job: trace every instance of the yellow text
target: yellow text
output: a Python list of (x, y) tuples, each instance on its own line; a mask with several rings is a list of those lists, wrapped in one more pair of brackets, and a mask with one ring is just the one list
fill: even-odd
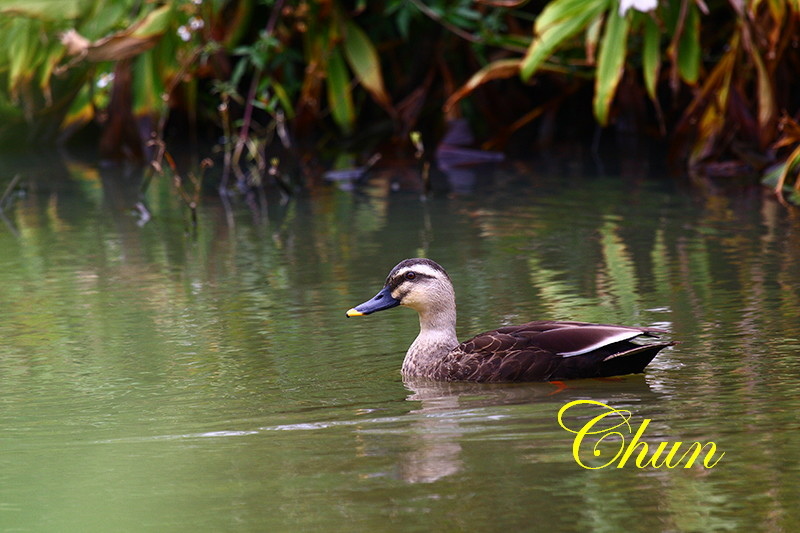
[[(684, 449), (684, 443), (680, 441), (672, 442), (648, 443), (642, 440), (651, 419), (645, 419), (635, 432), (630, 424), (631, 412), (624, 409), (616, 409), (604, 403), (591, 400), (575, 400), (564, 405), (558, 412), (558, 423), (565, 430), (575, 435), (572, 447), (572, 455), (579, 466), (588, 469), (600, 469), (614, 466), (622, 468), (629, 464), (632, 457), (636, 455), (632, 463), (639, 468), (651, 467), (656, 468), (665, 467), (671, 469), (683, 465), (683, 468), (691, 468), (705, 449), (706, 454), (701, 463), (706, 468), (713, 468), (726, 453), (722, 452), (714, 459), (717, 449), (715, 442), (693, 442)], [(564, 421), (564, 416), (569, 409), (578, 405), (599, 407), (602, 411), (578, 429), (569, 428)], [(584, 463), (581, 452), (583, 448), (591, 444), (588, 440), (595, 440), (590, 452), (595, 457), (602, 457), (606, 462), (598, 466), (591, 466)], [(627, 444), (623, 431), (633, 436)], [(651, 446), (655, 450), (648, 456)], [(609, 453), (603, 453), (610, 449)]]

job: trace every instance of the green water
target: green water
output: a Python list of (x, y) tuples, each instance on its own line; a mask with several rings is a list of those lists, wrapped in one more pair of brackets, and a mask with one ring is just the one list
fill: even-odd
[[(641, 179), (583, 178), (508, 166), (481, 179), (492, 186), (460, 195), (437, 194), (423, 202), (415, 193), (395, 192), (384, 174), (356, 194), (331, 186), (257, 213), (238, 205), (230, 218), (215, 199), (203, 200), (196, 232), (168, 184), (154, 184), (146, 200), (155, 217), (142, 227), (130, 212), (125, 191), (110, 187), (108, 173), (84, 166), (54, 171), (42, 165), (24, 171), (24, 193), (5, 211), (0, 236), (0, 531), (670, 531), (793, 531), (800, 520), (800, 223), (797, 216), (756, 191), (730, 194), (699, 193)], [(343, 312), (375, 294), (389, 269), (404, 257), (428, 255), (447, 268), (457, 288), (461, 338), (501, 325), (541, 318), (558, 318), (666, 327), (679, 344), (662, 352), (644, 374), (619, 380), (571, 382), (565, 390), (551, 384), (477, 385), (403, 383), (398, 371), (418, 325), (413, 311), (398, 309), (358, 319), (346, 319)], [(573, 435), (558, 426), (557, 413), (568, 402), (583, 399), (630, 411), (633, 430), (649, 418), (645, 442), (714, 442), (724, 455), (714, 468), (637, 468), (632, 460), (623, 468), (583, 469), (573, 457)], [(587, 408), (571, 420), (578, 426), (599, 412)], [(597, 465), (586, 445), (585, 463)]]

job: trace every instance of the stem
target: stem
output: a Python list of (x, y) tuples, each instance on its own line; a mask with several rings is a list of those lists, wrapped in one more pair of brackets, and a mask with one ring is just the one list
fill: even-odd
[(412, 4), (420, 10), (424, 14), (444, 27), (451, 32), (468, 41), (473, 43), (482, 42), (482, 39), (478, 38), (471, 34), (464, 31), (448, 22), (431, 9), (426, 5), (418, 0), (410, 0)]
[(224, 158), (222, 175), (219, 190), (222, 197), (227, 197), (228, 193), (228, 185), (232, 162), (230, 134), (230, 122), (228, 110), (229, 100), (227, 93), (222, 93), (222, 102), (218, 108), (220, 113), (223, 130), (223, 135), (225, 140), (224, 147)]
[(6, 201), (9, 197), (18, 183), (21, 179), (21, 174), (16, 174), (12, 179), (2, 196), (0, 198), (0, 212), (2, 212), (6, 203)]
[[(234, 151), (233, 157), (234, 169), (238, 179), (243, 179), (243, 177), (239, 163), (241, 155), (249, 135), (250, 128), (254, 106), (253, 103), (262, 75), (262, 70), (259, 66), (255, 71), (251, 82), (246, 101), (242, 124)], [(265, 27), (265, 32), (267, 37), (271, 36), (273, 32), (285, 0), (278, 0), (272, 10), (269, 18)]]

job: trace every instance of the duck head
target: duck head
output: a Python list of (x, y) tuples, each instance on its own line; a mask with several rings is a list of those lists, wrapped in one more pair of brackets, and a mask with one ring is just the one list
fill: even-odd
[(454, 292), (451, 280), (445, 270), (438, 264), (431, 260), (423, 258), (405, 259), (394, 267), (387, 277), (384, 287), (371, 299), (347, 311), (346, 317), (362, 316), (401, 305), (412, 308), (422, 315), (432, 312), (439, 312), (452, 309), (454, 313), (455, 301)]

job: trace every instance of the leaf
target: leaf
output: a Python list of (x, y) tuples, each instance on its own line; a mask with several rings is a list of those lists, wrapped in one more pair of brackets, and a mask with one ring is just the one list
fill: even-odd
[(68, 111), (60, 124), (61, 131), (67, 133), (76, 131), (94, 119), (96, 106), (92, 102), (90, 96), (90, 91), (88, 85), (84, 85), (75, 96), (70, 103)]
[(725, 110), (712, 103), (704, 108), (701, 116), (695, 126), (696, 132), (696, 140), (691, 149), (688, 160), (690, 168), (694, 167), (711, 156), (722, 131), (724, 130), (726, 117)]
[(661, 33), (655, 21), (650, 17), (646, 17), (644, 29), (644, 36), (642, 56), (642, 65), (645, 84), (646, 89), (651, 100), (656, 101), (656, 86), (659, 75), (661, 63), (661, 58), (660, 45)]
[(765, 66), (761, 55), (754, 46), (750, 51), (751, 57), (756, 68), (757, 78), (758, 115), (759, 135), (762, 146), (766, 147), (774, 137), (774, 128), (777, 122), (777, 108), (774, 96), (774, 91), (771, 77)]
[(129, 29), (132, 37), (147, 39), (159, 37), (165, 33), (172, 21), (172, 4), (168, 3), (148, 13), (141, 19), (132, 25)]
[(116, 61), (134, 57), (154, 47), (162, 37), (169, 25), (172, 8), (170, 3), (150, 12), (129, 27), (104, 38), (92, 42), (82, 36), (73, 29), (62, 34), (61, 40), (70, 55), (84, 56), (89, 62)]
[(596, 54), (603, 24), (603, 17), (598, 17), (589, 24), (586, 33), (585, 40), (586, 60), (587, 64), (594, 65), (596, 64)]
[(689, 156), (690, 167), (704, 159), (713, 151), (716, 142), (725, 127), (725, 122), (731, 91), (731, 81), (734, 73), (736, 62), (736, 51), (738, 39), (733, 39), (732, 46), (725, 54), (706, 78), (699, 92), (685, 112), (681, 122), (690, 117), (699, 114), (700, 116), (696, 123), (689, 126), (695, 133), (696, 140)]
[(353, 72), (361, 85), (368, 91), (375, 101), (385, 108), (391, 108), (391, 100), (385, 88), (378, 55), (373, 44), (363, 30), (351, 20), (347, 20), (344, 24), (344, 38), (342, 43), (345, 57)]
[(771, 166), (764, 171), (761, 180), (761, 184), (767, 187), (774, 189), (778, 183), (781, 176), (784, 172), (788, 163), (786, 160), (782, 162)]
[(749, 55), (756, 72), (756, 89), (758, 105), (758, 113), (757, 111), (760, 144), (762, 148), (766, 148), (774, 138), (778, 112), (775, 97), (773, 79), (764, 61), (762, 54), (759, 50), (759, 46), (755, 43), (750, 31), (742, 31), (742, 44), (745, 51)]
[(7, 29), (6, 35), (8, 46), (9, 72), (9, 88), (12, 92), (21, 84), (32, 78), (35, 66), (34, 59), (38, 53), (41, 23), (32, 19), (20, 18), (13, 21), (11, 29)]
[(693, 85), (698, 81), (701, 50), (700, 49), (699, 35), (700, 31), (699, 12), (696, 6), (693, 3), (688, 9), (683, 32), (680, 37), (677, 60), (679, 72), (682, 79), (689, 84)]
[(39, 86), (46, 95), (49, 95), (51, 77), (54, 70), (57, 66), (64, 52), (60, 46), (51, 46), (49, 51), (47, 51), (43, 57), (40, 70), (38, 74), (39, 78)]
[[(782, 166), (781, 170), (774, 188), (774, 192), (779, 198), (783, 198), (784, 186), (789, 173), (800, 163), (800, 144), (790, 155)], [(795, 190), (800, 190), (800, 177), (795, 184)]]
[[(550, 27), (560, 23), (567, 19), (574, 18), (586, 10), (588, 2), (585, 0), (555, 0), (547, 5), (540, 15), (536, 18), (535, 27), (535, 33), (540, 34), (545, 31)], [(601, 2), (603, 10), (607, 7), (608, 2), (605, 1)]]
[(701, 88), (683, 114), (680, 122), (685, 122), (689, 118), (698, 115), (701, 108), (708, 105), (710, 100), (715, 100), (717, 105), (726, 106), (729, 93), (731, 80), (735, 69), (739, 43), (739, 38), (735, 36), (729, 44), (728, 49), (704, 80)]
[(594, 101), (594, 113), (596, 118), (601, 126), (606, 126), (608, 122), (609, 110), (624, 70), (628, 35), (630, 25), (628, 17), (620, 16), (618, 9), (611, 9), (608, 14), (605, 31), (600, 46), (596, 77)]
[(158, 117), (164, 111), (165, 103), (161, 96), (166, 92), (162, 81), (157, 73), (157, 65), (158, 61), (154, 56), (154, 50), (142, 54), (136, 58), (133, 64), (133, 112), (136, 117)]
[(328, 100), (332, 116), (335, 121), (344, 132), (348, 134), (352, 131), (352, 127), (355, 121), (355, 114), (354, 107), (347, 68), (340, 49), (337, 47), (332, 50), (328, 58), (327, 67), (327, 88)]
[(294, 118), (294, 110), (292, 102), (285, 88), (277, 80), (271, 79), (270, 82), (270, 86), (281, 104), (284, 112), (287, 118), (290, 119)]
[(127, 24), (130, 19), (130, 6), (125, 2), (96, 2), (93, 10), (80, 19), (79, 24), (76, 28), (80, 34), (90, 40), (94, 40), (99, 39), (120, 28)]
[(492, 80), (507, 78), (518, 75), (520, 71), (521, 59), (506, 59), (495, 61), (487, 65), (471, 76), (467, 82), (451, 95), (443, 106), (446, 113), (459, 101), (468, 95), (479, 86)]
[(787, 7), (792, 7), (796, 11), (800, 10), (800, 4), (796, 0), (793, 2), (785, 2), (785, 0), (770, 0), (766, 2), (773, 19), (777, 22), (783, 21), (786, 14)]
[(771, 147), (774, 149), (800, 144), (800, 124), (789, 116), (785, 114), (781, 119), (779, 126), (779, 128), (782, 133), (781, 138)]
[(575, 35), (588, 25), (609, 6), (609, 0), (555, 0), (546, 7), (536, 20), (535, 29), (535, 36), (522, 61), (521, 70), (521, 76), (526, 82), (565, 40)]
[(89, 4), (89, 0), (0, 0), (0, 14), (14, 16), (13, 15), (51, 21), (60, 21), (78, 18)]

